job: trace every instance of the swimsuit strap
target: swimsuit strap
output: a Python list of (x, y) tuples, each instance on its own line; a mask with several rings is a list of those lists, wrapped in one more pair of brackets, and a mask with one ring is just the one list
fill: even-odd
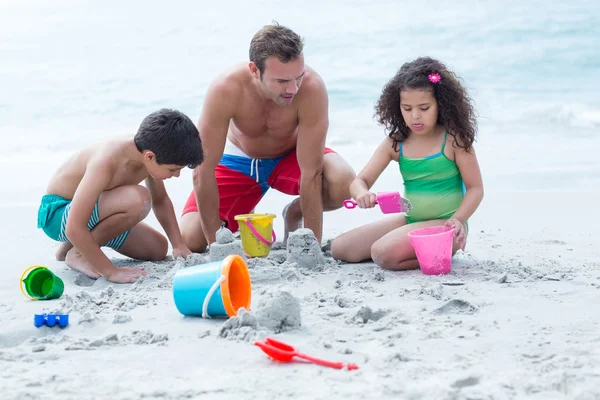
[[(445, 131), (444, 134), (444, 138), (440, 154), (443, 154), (444, 152), (445, 147), (447, 138), (447, 131)], [(403, 154), (403, 142), (399, 142), (399, 156), (400, 158)]]

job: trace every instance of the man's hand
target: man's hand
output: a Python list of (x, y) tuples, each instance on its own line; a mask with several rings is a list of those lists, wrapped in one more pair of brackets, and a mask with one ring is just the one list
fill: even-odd
[(173, 248), (173, 258), (177, 259), (181, 257), (185, 260), (192, 252), (189, 249), (185, 244), (182, 244), (178, 246)]

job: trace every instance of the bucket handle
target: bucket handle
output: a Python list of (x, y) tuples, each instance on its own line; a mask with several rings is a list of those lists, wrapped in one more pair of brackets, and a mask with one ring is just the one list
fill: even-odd
[(25, 275), (26, 274), (31, 270), (35, 268), (41, 268), (48, 269), (47, 267), (39, 265), (33, 265), (26, 269), (23, 273), (20, 278), (19, 285), (20, 283), (20, 289), (24, 296), (30, 300), (36, 301), (39, 299), (29, 296), (23, 289), (23, 279)]
[(262, 237), (256, 230), (248, 220), (245, 220), (244, 222), (256, 237), (265, 244), (271, 246), (276, 240), (276, 235), (274, 229), (272, 231), (272, 241), (269, 241)]
[(203, 304), (202, 311), (202, 318), (211, 318), (208, 314), (207, 310), (209, 302), (212, 297), (212, 296), (216, 290), (220, 285), (227, 278), (225, 275), (221, 275), (215, 282), (210, 289), (205, 297)]

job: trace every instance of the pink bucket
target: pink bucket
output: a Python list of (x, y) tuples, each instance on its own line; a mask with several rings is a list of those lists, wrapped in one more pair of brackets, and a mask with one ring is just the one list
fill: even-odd
[(408, 233), (409, 242), (413, 247), (415, 251), (422, 273), (426, 275), (434, 275), (447, 274), (451, 271), (454, 228), (446, 226), (433, 226), (415, 230)]

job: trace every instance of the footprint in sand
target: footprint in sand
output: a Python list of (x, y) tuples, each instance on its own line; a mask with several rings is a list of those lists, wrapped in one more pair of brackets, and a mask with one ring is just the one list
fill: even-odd
[(79, 273), (75, 279), (74, 283), (78, 286), (83, 287), (88, 287), (93, 286), (96, 281), (96, 279), (91, 278), (83, 274)]
[(543, 240), (537, 243), (547, 245), (567, 245), (567, 242), (566, 242), (559, 240)]
[(470, 386), (474, 386), (478, 384), (479, 384), (480, 380), (478, 377), (469, 377), (467, 378), (458, 380), (452, 384), (453, 389), (454, 388), (461, 388)]
[(379, 320), (389, 313), (389, 310), (384, 309), (380, 309), (374, 312), (369, 306), (362, 306), (356, 313), (352, 319), (355, 322), (365, 324), (371, 321), (375, 322)]
[(470, 303), (466, 301), (458, 299), (453, 299), (433, 311), (434, 314), (473, 314), (477, 312), (478, 308)]

